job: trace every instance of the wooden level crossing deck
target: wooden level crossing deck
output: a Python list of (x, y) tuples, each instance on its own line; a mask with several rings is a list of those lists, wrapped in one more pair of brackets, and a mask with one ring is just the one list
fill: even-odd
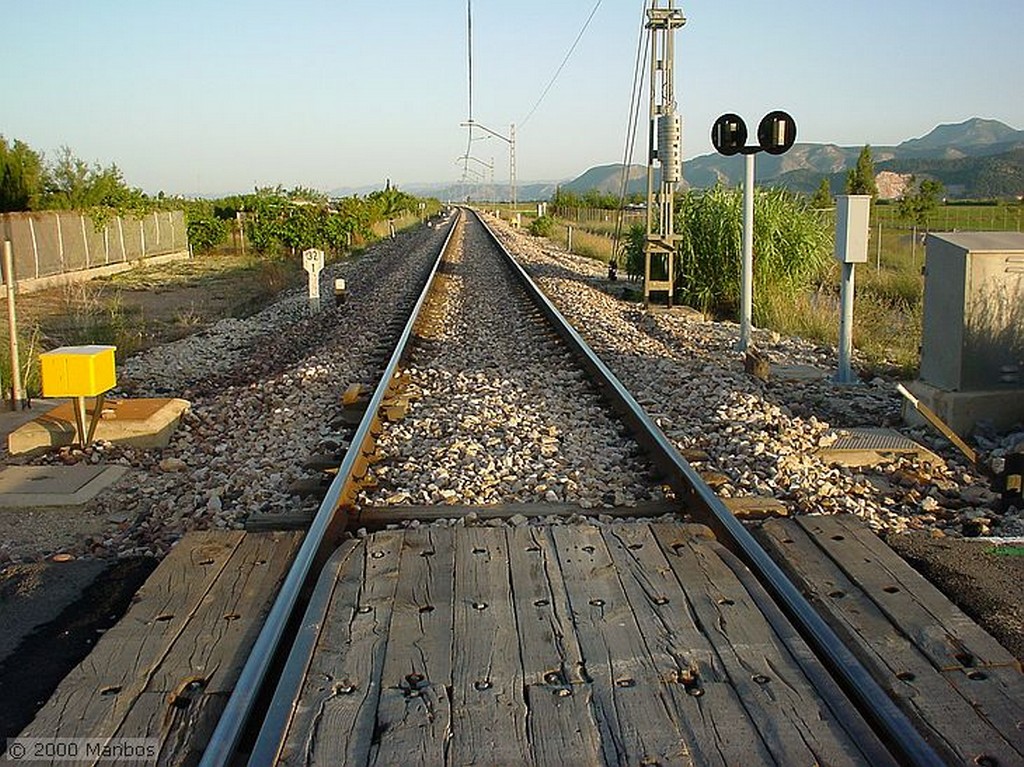
[(146, 580), (123, 619), (103, 635), (92, 652), (67, 677), (19, 738), (156, 738), (160, 744), (159, 765), (194, 765), (198, 762), (302, 538), (301, 532), (247, 534), (237, 531), (208, 531), (187, 534)]
[(316, 643), (303, 679), (296, 681), (286, 732), (268, 738), (279, 749), (278, 764), (479, 765), (888, 764), (892, 761), (743, 566), (700, 526), (673, 524), (559, 525), (553, 526), (424, 528), (380, 533), (342, 545), (323, 573), (314, 601), (327, 609), (304, 620)]
[(763, 526), (760, 538), (820, 613), (940, 754), (952, 764), (1024, 765), (1024, 676), (1016, 659), (879, 539), (858, 518), (846, 516), (810, 516), (787, 520), (771, 520)]
[[(890, 764), (894, 763), (742, 564), (698, 525), (624, 523), (609, 525), (421, 527), (344, 542), (323, 571), (297, 642), (313, 649), (295, 653), (301, 673), (283, 676), (284, 705), (270, 716), (254, 763), (309, 764), (529, 764), (580, 765)], [(127, 615), (67, 677), (22, 737), (159, 738), (161, 764), (196, 765), (301, 538), (301, 533), (223, 532), (189, 533), (151, 575)], [(762, 527), (762, 540), (855, 653), (949, 764), (1015, 765), (1024, 763), (1024, 677), (1017, 661), (856, 520), (848, 516), (771, 520)]]

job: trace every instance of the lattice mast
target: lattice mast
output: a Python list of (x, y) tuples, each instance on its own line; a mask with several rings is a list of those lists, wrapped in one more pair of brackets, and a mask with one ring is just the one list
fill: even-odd
[[(674, 87), (674, 32), (686, 23), (682, 10), (674, 7), (674, 0), (668, 0), (667, 7), (661, 7), (660, 0), (652, 0), (647, 16), (646, 27), (650, 33), (649, 147), (647, 169), (647, 225), (646, 229), (644, 301), (646, 306), (650, 306), (652, 293), (666, 292), (668, 306), (672, 306), (672, 296), (675, 279), (675, 255), (678, 236), (674, 232), (674, 196), (677, 185), (682, 179), (682, 118), (677, 112)], [(660, 178), (656, 185), (656, 161), (660, 167)], [(652, 277), (652, 264), (659, 273), (657, 279)]]

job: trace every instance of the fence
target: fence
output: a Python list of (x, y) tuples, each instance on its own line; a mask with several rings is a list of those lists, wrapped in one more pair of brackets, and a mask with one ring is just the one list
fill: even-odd
[(183, 211), (158, 211), (139, 218), (114, 216), (98, 228), (90, 216), (72, 212), (45, 211), (29, 213), (0, 214), (0, 240), (7, 239), (12, 243), (16, 279), (19, 284), (65, 274), (121, 264), (156, 256), (188, 252), (187, 233)]
[[(596, 224), (596, 228), (613, 228), (621, 211), (595, 208), (582, 208), (555, 206), (549, 206), (549, 215), (583, 224)], [(633, 223), (646, 223), (646, 210), (627, 209), (621, 212), (624, 228), (628, 228)]]

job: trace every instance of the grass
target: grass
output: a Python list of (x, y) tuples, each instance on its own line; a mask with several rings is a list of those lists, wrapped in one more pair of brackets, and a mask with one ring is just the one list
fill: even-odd
[[(896, 205), (875, 205), (872, 210), (868, 253), (870, 261), (857, 267), (854, 318), (854, 344), (872, 368), (894, 372), (912, 378), (919, 369), (924, 280), (922, 273), (925, 257), (923, 234), (927, 231), (1024, 231), (1024, 203), (973, 204), (955, 203), (940, 205), (927, 216), (927, 227), (916, 227), (899, 219)], [(755, 320), (760, 326), (825, 344), (836, 344), (838, 335), (839, 266), (827, 258), (817, 274), (812, 276), (813, 289), (785, 288), (773, 291), (760, 284), (755, 287)], [(616, 227), (614, 211), (559, 210), (551, 243), (566, 248), (566, 227), (573, 226), (573, 251), (606, 262), (612, 253), (611, 239)], [(770, 251), (771, 269), (786, 271), (786, 262)], [(765, 258), (763, 235), (755, 243), (757, 258)], [(734, 247), (709, 242), (705, 250), (717, 252)], [(634, 218), (642, 222), (644, 214), (632, 212), (623, 229), (624, 233)], [(723, 262), (716, 269), (736, 271), (736, 265)], [(825, 227), (830, 234), (835, 225), (829, 217)], [(768, 228), (785, 229), (778, 221)], [(723, 316), (734, 317), (729, 308)]]
[[(246, 317), (260, 310), (284, 290), (305, 283), (306, 277), (299, 259), (286, 252), (260, 255), (249, 250), (244, 254), (229, 244), (187, 260), (145, 265), (107, 277), (17, 296), (21, 372), (26, 393), (38, 397), (41, 387), (38, 370), (38, 353), (64, 345), (104, 344), (116, 346), (119, 360), (149, 346), (181, 338), (225, 317)], [(7, 334), (6, 328), (0, 329), (0, 376), (5, 396), (9, 396), (11, 381)], [(407, 213), (394, 222), (397, 231), (419, 224), (418, 216)], [(357, 237), (349, 256), (362, 254), (363, 239)]]

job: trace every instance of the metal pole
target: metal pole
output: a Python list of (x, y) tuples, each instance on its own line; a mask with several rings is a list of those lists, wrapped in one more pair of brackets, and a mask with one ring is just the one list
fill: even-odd
[(739, 351), (745, 351), (750, 345), (752, 318), (753, 247), (754, 203), (754, 181), (755, 173), (754, 154), (745, 154), (745, 174), (743, 208), (743, 247), (741, 271), (741, 295)]
[(876, 263), (876, 272), (880, 272), (880, 264), (882, 245), (882, 222), (879, 218), (877, 230), (877, 240)]
[(11, 241), (5, 240), (3, 244), (3, 278), (6, 286), (11, 367), (11, 377), (12, 389), (11, 410), (17, 410), (24, 405), (24, 395), (21, 378), (15, 300), (16, 289), (13, 265), (13, 255)]
[(512, 206), (513, 215), (517, 208), (517, 189), (516, 166), (516, 140), (515, 125), (513, 122), (510, 126), (510, 199)]
[(847, 384), (858, 382), (851, 369), (854, 289), (855, 278), (854, 273), (855, 263), (842, 263), (841, 268), (841, 307), (839, 337), (839, 359), (836, 379), (836, 383)]

